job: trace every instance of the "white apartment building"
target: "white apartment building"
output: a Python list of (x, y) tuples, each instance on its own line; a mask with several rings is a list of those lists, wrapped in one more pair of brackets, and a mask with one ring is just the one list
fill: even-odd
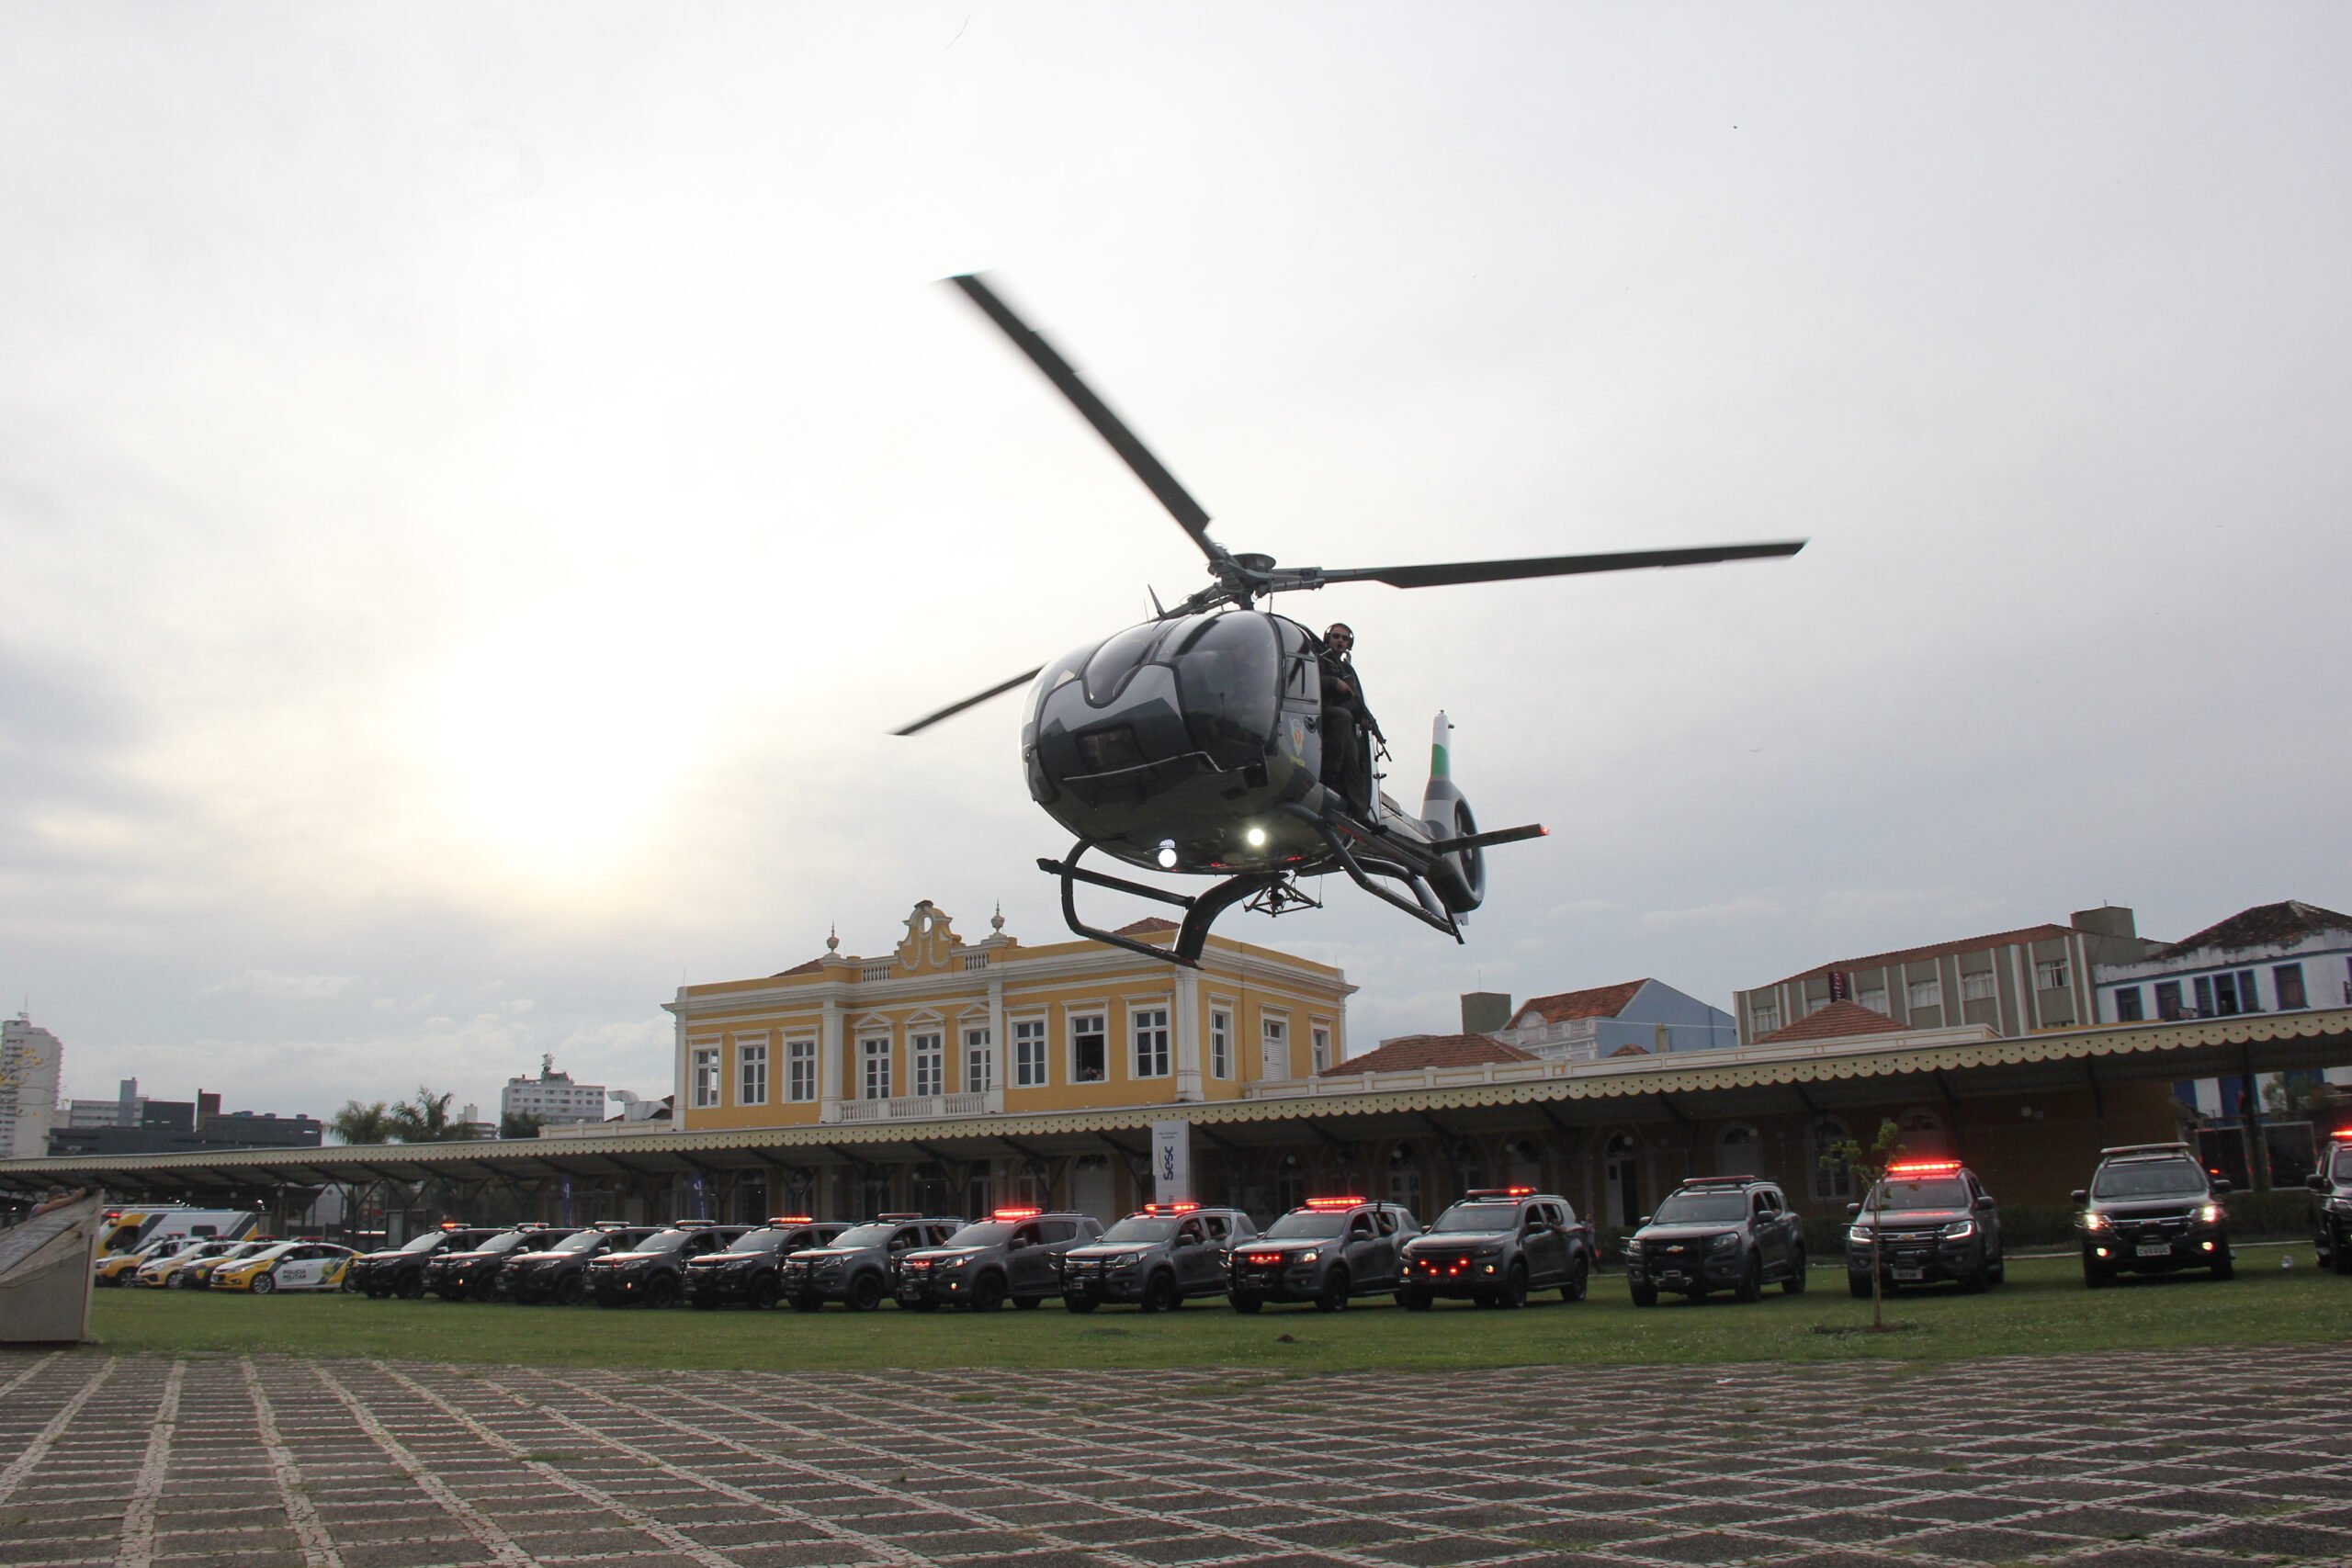
[(32, 1024), (26, 1014), (0, 1022), (0, 1158), (37, 1158), (46, 1156), (48, 1136), (56, 1121), (61, 1078), (62, 1046), (54, 1033)]
[(545, 1126), (604, 1121), (607, 1096), (605, 1086), (575, 1084), (570, 1075), (554, 1071), (552, 1054), (543, 1055), (541, 1070), (537, 1077), (517, 1077), (508, 1079), (501, 1094), (501, 1120), (516, 1115), (529, 1115)]

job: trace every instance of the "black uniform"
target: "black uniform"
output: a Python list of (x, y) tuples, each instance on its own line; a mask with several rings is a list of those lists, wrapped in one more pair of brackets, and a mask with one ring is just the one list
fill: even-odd
[(1322, 783), (1339, 790), (1357, 809), (1370, 810), (1372, 786), (1364, 733), (1385, 741), (1382, 730), (1363, 702), (1361, 682), (1349, 654), (1325, 644), (1319, 656), (1322, 710)]

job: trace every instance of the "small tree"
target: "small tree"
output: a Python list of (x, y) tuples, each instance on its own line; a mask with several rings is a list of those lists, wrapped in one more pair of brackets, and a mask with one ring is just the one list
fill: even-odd
[(502, 1139), (524, 1139), (536, 1138), (543, 1122), (537, 1114), (526, 1111), (514, 1111), (504, 1114), (501, 1120), (498, 1135)]
[(394, 1129), (388, 1106), (381, 1100), (365, 1104), (355, 1100), (349, 1101), (329, 1120), (328, 1126), (338, 1140), (346, 1145), (377, 1145), (390, 1141)]
[(1873, 1142), (1867, 1149), (1850, 1137), (1829, 1146), (1820, 1158), (1824, 1168), (1844, 1171), (1865, 1189), (1865, 1213), (1870, 1220), (1872, 1332), (1883, 1330), (1883, 1288), (1880, 1266), (1880, 1233), (1877, 1222), (1881, 1206), (1882, 1184), (1888, 1168), (1904, 1151), (1895, 1122), (1884, 1119)]

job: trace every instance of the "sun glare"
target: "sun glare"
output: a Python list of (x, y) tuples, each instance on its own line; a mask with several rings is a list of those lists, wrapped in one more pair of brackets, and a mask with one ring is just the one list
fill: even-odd
[(568, 880), (598, 870), (639, 843), (688, 767), (675, 694), (693, 685), (682, 657), (619, 617), (540, 609), (525, 613), (458, 651), (439, 684), (430, 723), (456, 825), (525, 871)]

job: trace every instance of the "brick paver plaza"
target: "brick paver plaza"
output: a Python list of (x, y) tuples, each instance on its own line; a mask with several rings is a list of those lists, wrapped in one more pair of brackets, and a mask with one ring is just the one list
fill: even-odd
[(2022, 1359), (1955, 1365), (1748, 1365), (1687, 1370), (1545, 1368), (1463, 1374), (1337, 1375), (1260, 1381), (1216, 1373), (642, 1373), (226, 1358), (0, 1356), (0, 1561), (9, 1564), (452, 1565), (608, 1562), (731, 1568), (940, 1562), (1028, 1568), (1200, 1563), (1451, 1564), (1951, 1564), (2044, 1561), (2089, 1565), (2352, 1562), (2352, 1351), (2331, 1349)]

